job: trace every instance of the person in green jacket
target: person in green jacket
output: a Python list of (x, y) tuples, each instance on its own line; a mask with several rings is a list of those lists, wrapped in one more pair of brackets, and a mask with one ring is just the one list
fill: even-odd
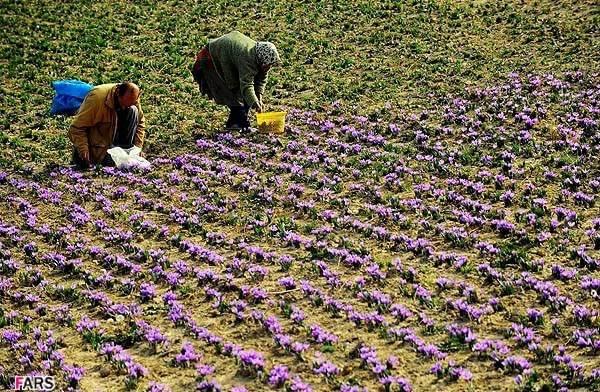
[(226, 129), (248, 129), (250, 125), (248, 115), (249, 109), (254, 109), (261, 113), (263, 109), (263, 95), (269, 71), (272, 67), (282, 63), (275, 45), (269, 42), (258, 42), (237, 31), (233, 31), (218, 38), (210, 40), (208, 44), (198, 53), (192, 72), (195, 80), (199, 85), (201, 93), (218, 104), (228, 106), (230, 110), (229, 117), (225, 126)]

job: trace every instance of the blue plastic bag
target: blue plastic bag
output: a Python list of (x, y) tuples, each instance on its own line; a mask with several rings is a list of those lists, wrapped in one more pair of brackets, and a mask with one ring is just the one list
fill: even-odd
[(86, 96), (93, 87), (93, 85), (77, 80), (61, 80), (52, 82), (52, 85), (55, 91), (55, 95), (52, 102), (50, 113), (56, 115), (54, 114), (74, 115), (81, 105)]

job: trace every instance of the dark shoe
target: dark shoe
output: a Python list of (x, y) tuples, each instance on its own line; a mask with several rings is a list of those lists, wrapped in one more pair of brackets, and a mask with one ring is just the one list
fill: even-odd
[(241, 118), (238, 123), (239, 123), (241, 127), (245, 129), (250, 128), (250, 123), (248, 118), (247, 116), (242, 118)]
[(106, 154), (104, 158), (101, 163), (102, 166), (109, 167), (116, 167), (116, 164), (109, 153), (106, 153)]
[(225, 125), (224, 129), (230, 131), (238, 131), (243, 129), (244, 128), (240, 126), (236, 123), (230, 124), (229, 122)]
[(246, 128), (250, 126), (248, 118), (248, 108), (243, 106), (234, 106), (230, 108), (230, 112), (228, 120), (226, 124), (226, 128), (233, 127), (234, 125), (240, 128)]
[(230, 108), (230, 112), (226, 123), (224, 128), (227, 129), (231, 127), (232, 125), (237, 124), (236, 117), (235, 109), (234, 108)]
[(243, 106), (240, 114), (239, 123), (243, 128), (250, 128), (249, 115), (249, 113), (250, 107), (246, 105), (244, 106)]

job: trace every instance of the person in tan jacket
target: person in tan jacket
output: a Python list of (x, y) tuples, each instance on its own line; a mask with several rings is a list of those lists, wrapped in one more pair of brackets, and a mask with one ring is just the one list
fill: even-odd
[(73, 157), (73, 162), (83, 169), (96, 164), (115, 165), (106, 150), (116, 146), (124, 148), (130, 148), (134, 146), (142, 148), (145, 134), (144, 115), (139, 102), (140, 90), (136, 84), (128, 82), (116, 84), (105, 84), (94, 87), (87, 95), (72, 122), (68, 135), (74, 146)]

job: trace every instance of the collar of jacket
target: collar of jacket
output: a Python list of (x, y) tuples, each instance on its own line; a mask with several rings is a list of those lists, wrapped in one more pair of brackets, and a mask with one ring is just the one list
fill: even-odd
[(118, 84), (116, 84), (116, 85), (112, 87), (110, 91), (107, 95), (105, 102), (105, 105), (114, 110), (116, 110), (115, 100), (116, 98), (116, 91)]

